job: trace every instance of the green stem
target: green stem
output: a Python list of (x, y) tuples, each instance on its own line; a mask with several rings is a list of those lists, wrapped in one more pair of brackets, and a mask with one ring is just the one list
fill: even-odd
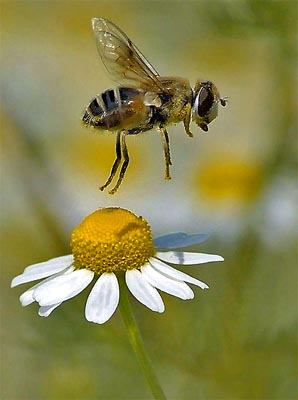
[(166, 398), (155, 374), (145, 350), (144, 344), (134, 316), (132, 310), (130, 303), (128, 290), (124, 280), (124, 275), (121, 274), (121, 276), (118, 276), (120, 285), (120, 300), (119, 305), (122, 317), (125, 325), (127, 329), (130, 342), (137, 357), (141, 368), (147, 381), (153, 395), (156, 400), (166, 400)]

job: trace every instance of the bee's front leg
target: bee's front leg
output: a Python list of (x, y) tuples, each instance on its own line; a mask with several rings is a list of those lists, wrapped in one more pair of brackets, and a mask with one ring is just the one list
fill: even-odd
[(165, 178), (166, 180), (170, 180), (171, 179), (170, 172), (170, 165), (172, 165), (170, 153), (169, 138), (168, 133), (165, 127), (160, 125), (159, 130), (162, 136), (164, 153), (165, 159)]
[(191, 106), (189, 105), (186, 110), (185, 118), (183, 120), (185, 130), (189, 137), (193, 137), (193, 133), (190, 131), (189, 127), (191, 120)]

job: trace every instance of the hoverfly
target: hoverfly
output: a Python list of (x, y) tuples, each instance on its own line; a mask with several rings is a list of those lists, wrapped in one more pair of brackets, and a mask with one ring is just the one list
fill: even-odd
[(208, 124), (218, 116), (218, 103), (225, 107), (227, 99), (221, 98), (215, 85), (210, 81), (198, 80), (193, 90), (187, 79), (176, 77), (162, 77), (148, 61), (123, 31), (110, 21), (102, 18), (92, 18), (92, 25), (98, 51), (103, 63), (112, 79), (121, 85), (113, 89), (109, 89), (93, 98), (88, 105), (82, 118), (83, 123), (100, 130), (116, 132), (116, 157), (107, 181), (98, 189), (103, 190), (110, 185), (123, 159), (123, 161), (116, 184), (108, 193), (113, 194), (117, 191), (124, 177), (129, 161), (129, 157), (126, 142), (126, 136), (139, 134), (157, 127), (162, 137), (165, 162), (165, 180), (171, 180), (170, 171), (171, 160), (169, 142), (169, 137), (166, 126), (173, 123), (183, 122), (186, 133), (191, 137), (193, 136), (189, 128), (191, 118), (203, 131), (208, 131)]

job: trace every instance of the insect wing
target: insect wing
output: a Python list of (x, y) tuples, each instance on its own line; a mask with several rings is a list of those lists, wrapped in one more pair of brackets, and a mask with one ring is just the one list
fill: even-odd
[(126, 34), (110, 21), (100, 18), (92, 18), (92, 25), (96, 40), (98, 51), (103, 63), (105, 66), (112, 79), (121, 84), (125, 84), (134, 87), (146, 89), (150, 88), (151, 90), (155, 87), (161, 89), (160, 84), (157, 78), (159, 75), (157, 72), (138, 49), (126, 35)]

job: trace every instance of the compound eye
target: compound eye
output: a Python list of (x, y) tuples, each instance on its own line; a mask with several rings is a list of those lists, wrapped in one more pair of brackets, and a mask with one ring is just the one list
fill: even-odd
[(201, 87), (196, 100), (196, 106), (197, 114), (201, 117), (203, 118), (207, 116), (214, 102), (214, 97), (210, 90), (208, 88), (202, 87)]

